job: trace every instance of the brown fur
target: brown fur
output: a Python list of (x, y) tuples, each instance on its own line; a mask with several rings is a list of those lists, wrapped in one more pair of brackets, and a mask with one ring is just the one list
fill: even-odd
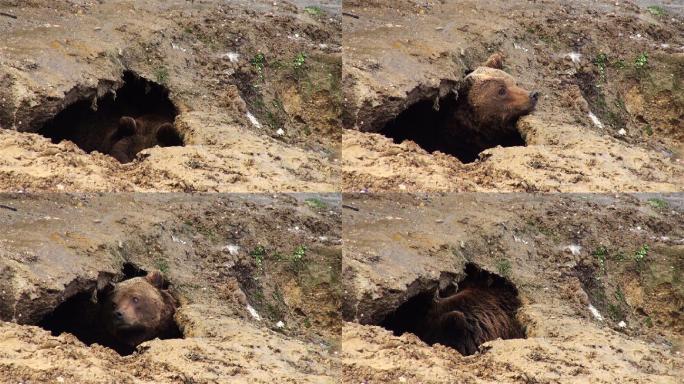
[(163, 289), (163, 277), (159, 271), (151, 271), (144, 277), (137, 277), (123, 281), (115, 285), (111, 291), (107, 293), (102, 310), (102, 319), (107, 333), (114, 343), (120, 345), (124, 348), (132, 348), (145, 341), (160, 337), (164, 337), (173, 331), (175, 324), (173, 319), (177, 305), (176, 301), (168, 291)]
[(487, 282), (466, 286), (456, 293), (444, 298), (439, 298), (439, 289), (435, 294), (435, 298), (427, 313), (426, 319), (421, 330), (421, 338), (430, 344), (437, 343), (453, 347), (458, 350), (461, 354), (468, 355), (474, 354), (482, 343), (499, 338), (505, 339), (525, 337), (524, 331), (515, 317), (515, 313), (520, 304), (515, 288), (501, 281), (493, 280), (487, 272), (480, 272), (489, 277)]
[(137, 118), (133, 118), (129, 116), (124, 116), (120, 118), (117, 130), (113, 133), (111, 141), (113, 143), (108, 153), (122, 163), (127, 163), (133, 161), (137, 153), (144, 149), (153, 147), (157, 145), (162, 146), (169, 146), (182, 145), (183, 141), (181, 135), (175, 128), (171, 122), (157, 115), (144, 115)]
[(529, 91), (519, 86), (514, 78), (502, 70), (503, 62), (503, 55), (495, 54), (486, 61), (485, 66), (479, 67), (467, 76), (459, 92), (460, 96), (457, 105), (451, 118), (447, 120), (445, 130), (453, 132), (458, 130), (459, 141), (468, 136), (472, 142), (462, 143), (463, 146), (471, 146), (483, 148), (491, 147), (490, 143), (511, 134), (515, 130), (514, 123), (518, 118), (533, 111), (537, 103), (539, 93)]

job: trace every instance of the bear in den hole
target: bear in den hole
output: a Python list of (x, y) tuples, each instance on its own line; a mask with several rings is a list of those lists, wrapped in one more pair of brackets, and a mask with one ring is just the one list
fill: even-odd
[(455, 293), (442, 297), (438, 288), (422, 322), (415, 333), (423, 340), (429, 344), (439, 343), (454, 348), (464, 355), (470, 355), (476, 353), (480, 344), (499, 338), (505, 339), (524, 338), (525, 334), (523, 327), (516, 318), (516, 313), (521, 304), (515, 287), (505, 279), (470, 265), (466, 269), (469, 277), (459, 284), (459, 288), (454, 288)]
[(183, 139), (181, 135), (171, 122), (161, 116), (153, 114), (148, 114), (135, 118), (128, 116), (124, 116), (119, 119), (118, 126), (112, 134), (110, 141), (111, 146), (107, 153), (122, 163), (128, 163), (134, 160), (137, 153), (144, 149), (153, 147), (157, 145), (162, 147), (183, 145)]
[(142, 342), (156, 338), (172, 338), (177, 331), (177, 326), (174, 320), (174, 316), (178, 303), (168, 290), (164, 289), (164, 280), (160, 271), (151, 271), (145, 276), (140, 276), (125, 280), (115, 284), (111, 284), (103, 291), (104, 297), (100, 314), (100, 319), (107, 337), (115, 349), (121, 351), (132, 350)]

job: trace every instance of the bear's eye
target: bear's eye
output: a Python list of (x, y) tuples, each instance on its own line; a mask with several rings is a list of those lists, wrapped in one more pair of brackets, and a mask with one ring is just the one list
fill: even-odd
[(505, 96), (507, 92), (507, 89), (505, 87), (501, 87), (498, 92), (499, 95), (501, 96)]
[(133, 297), (133, 302), (137, 304), (139, 302), (139, 298), (137, 297)]

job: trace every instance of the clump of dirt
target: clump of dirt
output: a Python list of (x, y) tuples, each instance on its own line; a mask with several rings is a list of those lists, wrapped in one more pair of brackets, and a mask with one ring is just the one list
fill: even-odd
[[(37, 325), (46, 330), (50, 331), (53, 336), (58, 336), (65, 332), (73, 335), (80, 341), (89, 346), (96, 343), (114, 350), (122, 356), (131, 355), (136, 349), (119, 343), (106, 334), (102, 320), (102, 304), (105, 300), (104, 285), (140, 276), (145, 276), (147, 272), (131, 263), (124, 263), (121, 273), (122, 276), (117, 279), (109, 280), (110, 277), (104, 274), (88, 288), (75, 293), (44, 316)], [(182, 333), (176, 324), (175, 328), (160, 336), (161, 339), (167, 339), (182, 338)], [(170, 284), (166, 281), (162, 289), (168, 289)]]
[[(450, 283), (443, 291), (436, 287), (414, 296), (387, 315), (379, 325), (393, 332), (396, 337), (408, 332), (414, 334), (429, 345), (439, 344), (451, 347), (466, 355), (474, 354), (482, 341), (489, 341), (502, 334), (504, 339), (524, 337), (524, 329), (515, 318), (516, 313), (520, 306), (516, 287), (503, 277), (481, 270), (476, 264), (468, 263), (466, 267), (464, 280)], [(461, 300), (455, 301), (456, 296)]]

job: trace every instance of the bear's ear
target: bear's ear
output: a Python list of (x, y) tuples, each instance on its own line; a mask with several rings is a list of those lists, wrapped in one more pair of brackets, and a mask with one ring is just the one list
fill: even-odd
[(91, 302), (96, 304), (108, 297), (114, 291), (116, 287), (115, 283), (110, 281), (101, 287), (99, 286), (95, 289), (91, 297)]
[(157, 270), (155, 270), (148, 272), (148, 273), (145, 277), (146, 280), (152, 285), (159, 289), (161, 289), (162, 288), (164, 284), (164, 280), (163, 276), (161, 272)]
[(123, 137), (130, 136), (134, 135), (137, 129), (137, 124), (134, 118), (127, 116), (122, 116), (119, 120), (117, 136), (121, 138)]
[(183, 145), (183, 140), (180, 134), (176, 129), (171, 123), (163, 123), (158, 129), (156, 135), (157, 140), (159, 145), (163, 147), (170, 146), (179, 146)]
[(444, 287), (440, 286), (442, 285), (441, 283), (438, 289), (438, 294), (440, 298), (445, 298), (453, 295), (457, 293), (458, 289), (458, 283), (454, 281), (448, 283), (446, 283)]
[(503, 53), (499, 52), (492, 54), (482, 66), (501, 70), (503, 69), (504, 56)]
[(116, 284), (113, 282), (111, 281), (106, 284), (100, 289), (99, 288), (99, 292), (106, 294), (110, 293), (111, 292), (116, 288)]

